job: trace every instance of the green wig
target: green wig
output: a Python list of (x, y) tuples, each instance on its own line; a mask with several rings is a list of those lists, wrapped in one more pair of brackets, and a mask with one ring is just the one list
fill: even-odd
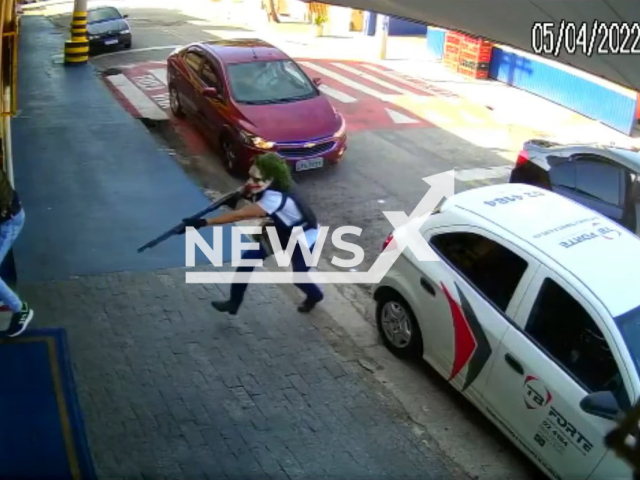
[(293, 181), (289, 167), (286, 161), (274, 153), (268, 153), (257, 156), (255, 160), (255, 164), (259, 169), (263, 176), (264, 180), (272, 180), (272, 188), (279, 191), (289, 191), (293, 186)]

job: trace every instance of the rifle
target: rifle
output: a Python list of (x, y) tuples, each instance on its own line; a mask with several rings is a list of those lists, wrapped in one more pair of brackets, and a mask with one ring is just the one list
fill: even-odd
[[(234, 206), (243, 196), (242, 189), (238, 189), (223, 196), (211, 204), (206, 208), (188, 218), (191, 219), (197, 219), (223, 206)], [(154, 247), (172, 236), (180, 233), (185, 226), (184, 222), (182, 222), (175, 226), (158, 237), (139, 248), (137, 251), (139, 253), (147, 249)]]

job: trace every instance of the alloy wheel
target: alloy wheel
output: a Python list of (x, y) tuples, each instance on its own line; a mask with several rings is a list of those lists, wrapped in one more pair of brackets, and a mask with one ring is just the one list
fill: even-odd
[(381, 313), (381, 320), (383, 332), (391, 344), (397, 348), (401, 349), (405, 348), (410, 344), (413, 333), (412, 326), (409, 316), (404, 307), (395, 301), (389, 301), (384, 306)]

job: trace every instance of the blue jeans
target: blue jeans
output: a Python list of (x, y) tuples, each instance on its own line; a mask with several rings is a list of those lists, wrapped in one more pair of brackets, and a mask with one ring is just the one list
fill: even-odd
[[(25, 218), (25, 214), (23, 208), (15, 216), (0, 225), (0, 262), (2, 262), (19, 235), (24, 224)], [(22, 302), (18, 296), (12, 291), (2, 279), (0, 279), (0, 300), (14, 312), (19, 312), (22, 308)]]
[[(312, 302), (317, 302), (323, 299), (324, 295), (317, 285), (309, 283), (294, 284), (298, 288), (307, 295), (307, 299)], [(296, 246), (291, 259), (292, 270), (295, 272), (307, 272), (311, 269), (306, 264), (305, 260), (299, 245)], [(240, 306), (244, 298), (244, 294), (248, 286), (246, 283), (232, 283), (231, 290), (230, 301), (234, 304)], [(267, 256), (264, 249), (261, 245), (259, 250), (247, 250), (243, 252), (242, 259), (246, 259), (251, 260), (260, 259), (264, 260)], [(235, 271), (240, 272), (250, 272), (254, 270), (254, 267), (248, 266), (247, 267), (241, 266)], [(315, 244), (310, 247), (310, 252), (313, 252)]]

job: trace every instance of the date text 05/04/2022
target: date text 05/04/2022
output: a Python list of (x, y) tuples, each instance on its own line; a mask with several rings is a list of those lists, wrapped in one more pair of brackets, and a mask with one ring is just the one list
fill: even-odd
[(634, 22), (601, 22), (596, 20), (590, 23), (584, 22), (579, 24), (562, 20), (558, 22), (535, 22), (531, 31), (531, 48), (533, 53), (549, 55), (557, 57), (563, 53), (572, 55), (580, 53), (588, 57), (594, 55), (621, 55), (640, 54), (640, 23)]

